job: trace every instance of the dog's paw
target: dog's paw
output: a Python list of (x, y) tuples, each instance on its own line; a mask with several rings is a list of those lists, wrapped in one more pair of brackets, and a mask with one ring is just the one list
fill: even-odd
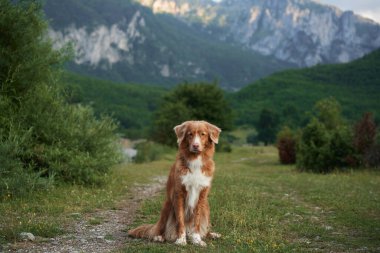
[(187, 244), (186, 239), (186, 235), (184, 234), (185, 235), (181, 235), (175, 242), (176, 245), (180, 245), (183, 246)]
[(221, 234), (213, 232), (211, 232), (210, 231), (209, 236), (211, 239), (216, 239), (221, 238)]
[(164, 238), (160, 235), (156, 236), (154, 236), (153, 239), (154, 242), (164, 242)]
[(191, 240), (194, 245), (204, 246), (203, 247), (207, 246), (207, 245), (201, 238), (200, 234), (196, 233), (194, 233), (193, 235), (192, 233)]

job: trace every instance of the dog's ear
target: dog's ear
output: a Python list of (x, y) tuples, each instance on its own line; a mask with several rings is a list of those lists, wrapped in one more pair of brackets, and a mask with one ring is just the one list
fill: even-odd
[(216, 144), (218, 144), (219, 136), (221, 132), (221, 129), (214, 125), (207, 122), (206, 121), (207, 126), (210, 136), (211, 140)]
[(184, 138), (186, 134), (187, 124), (188, 122), (187, 121), (183, 123), (180, 125), (176, 125), (178, 126), (174, 127), (174, 131), (175, 131), (177, 137), (177, 141), (178, 145), (180, 145), (184, 139)]

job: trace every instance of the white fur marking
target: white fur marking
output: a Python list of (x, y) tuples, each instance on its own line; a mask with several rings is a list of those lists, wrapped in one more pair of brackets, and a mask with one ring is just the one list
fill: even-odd
[(186, 239), (186, 235), (185, 233), (181, 235), (175, 242), (175, 244), (180, 245), (185, 245), (187, 244)]
[(158, 242), (164, 242), (164, 238), (160, 235), (156, 236), (154, 236), (153, 241)]
[(192, 233), (191, 239), (192, 243), (196, 245), (205, 246), (206, 246), (206, 243), (203, 241), (202, 240), (200, 234), (196, 233), (194, 233), (193, 235)]
[(195, 207), (199, 197), (200, 191), (204, 188), (210, 186), (211, 181), (211, 177), (205, 176), (202, 172), (202, 168), (203, 164), (201, 156), (198, 156), (197, 159), (188, 162), (188, 166), (191, 171), (185, 175), (181, 177), (183, 186), (184, 184), (188, 193), (186, 205), (186, 212), (192, 212)]
[(200, 145), (201, 141), (199, 135), (196, 135), (196, 136), (193, 142), (193, 146), (194, 144), (197, 145), (195, 144)]

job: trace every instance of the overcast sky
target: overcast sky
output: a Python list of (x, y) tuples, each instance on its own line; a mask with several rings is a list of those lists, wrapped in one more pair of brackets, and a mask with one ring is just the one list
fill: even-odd
[(322, 3), (323, 3), (336, 6), (341, 9), (344, 10), (351, 10), (355, 12), (357, 14), (367, 17), (380, 23), (380, 0), (316, 0), (318, 1)]

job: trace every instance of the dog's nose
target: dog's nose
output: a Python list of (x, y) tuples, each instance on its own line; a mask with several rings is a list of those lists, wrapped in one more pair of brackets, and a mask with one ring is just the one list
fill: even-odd
[(195, 143), (197, 144), (193, 144), (193, 148), (196, 149), (200, 148), (199, 147), (199, 144)]

